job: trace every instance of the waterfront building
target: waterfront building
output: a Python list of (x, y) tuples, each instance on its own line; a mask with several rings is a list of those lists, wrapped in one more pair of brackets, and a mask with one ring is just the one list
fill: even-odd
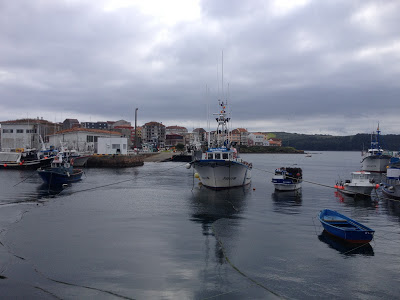
[(268, 139), (269, 146), (276, 146), (281, 147), (282, 145), (282, 140), (277, 138), (272, 138)]
[(248, 136), (249, 134), (247, 130), (243, 128), (238, 128), (231, 131), (231, 138), (232, 142), (236, 142), (238, 146), (239, 145), (247, 146), (248, 144)]
[(253, 132), (248, 135), (248, 146), (269, 146), (269, 143), (267, 139), (265, 134), (258, 132)]
[(1, 126), (1, 145), (2, 151), (15, 151), (15, 149), (41, 149), (41, 141), (46, 142), (48, 141), (48, 136), (60, 130), (62, 125), (59, 123), (54, 123), (38, 118), (36, 119), (26, 119), (12, 120), (0, 122)]
[(57, 148), (62, 146), (68, 149), (72, 149), (76, 150), (80, 152), (84, 152), (97, 153), (98, 149), (98, 139), (103, 138), (122, 137), (120, 132), (100, 130), (99, 129), (77, 128), (71, 128), (73, 129), (63, 130), (49, 136), (49, 144)]
[(144, 143), (151, 143), (155, 144), (157, 148), (161, 148), (165, 147), (165, 141), (166, 135), (165, 126), (164, 124), (153, 121), (152, 121), (143, 125), (142, 132), (142, 138)]
[(125, 155), (127, 154), (128, 146), (128, 139), (125, 137), (119, 137), (110, 136), (106, 137), (98, 137), (97, 152), (95, 153), (100, 154), (106, 154), (108, 155), (113, 154), (111, 155), (120, 154)]

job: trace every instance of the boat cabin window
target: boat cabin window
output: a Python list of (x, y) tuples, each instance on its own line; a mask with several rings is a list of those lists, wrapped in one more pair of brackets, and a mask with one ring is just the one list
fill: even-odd
[(213, 153), (208, 153), (208, 159), (213, 159)]
[(223, 158), (224, 159), (228, 159), (228, 153), (224, 153), (222, 154)]
[(221, 153), (215, 153), (215, 159), (221, 159)]

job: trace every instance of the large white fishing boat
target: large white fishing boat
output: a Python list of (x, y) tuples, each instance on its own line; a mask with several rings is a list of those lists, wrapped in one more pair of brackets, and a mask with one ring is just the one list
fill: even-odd
[(213, 137), (213, 140), (209, 139), (209, 149), (204, 153), (200, 159), (195, 159), (186, 166), (189, 168), (193, 166), (199, 177), (203, 185), (208, 187), (217, 189), (222, 188), (228, 188), (242, 186), (249, 184), (251, 181), (251, 174), (252, 164), (241, 159), (236, 149), (230, 140), (230, 132), (227, 124), (230, 119), (227, 112), (227, 103), (219, 100), (219, 104), (220, 108), (218, 113), (215, 113), (218, 125)]
[(371, 135), (371, 145), (367, 152), (363, 154), (363, 158), (361, 161), (361, 170), (369, 172), (380, 173), (386, 173), (386, 168), (389, 163), (391, 156), (387, 153), (381, 148), (379, 139), (380, 135), (379, 124), (375, 135)]
[(360, 196), (369, 197), (373, 189), (379, 188), (379, 184), (376, 183), (370, 172), (361, 171), (351, 172), (351, 179), (344, 182), (336, 182), (335, 188), (339, 191), (345, 194), (352, 196)]

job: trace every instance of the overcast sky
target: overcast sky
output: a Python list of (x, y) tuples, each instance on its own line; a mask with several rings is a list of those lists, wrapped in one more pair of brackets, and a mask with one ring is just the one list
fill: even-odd
[[(134, 109), (138, 108), (138, 125), (151, 121), (159, 121), (166, 125), (180, 125), (188, 128), (207, 127), (207, 113), (217, 111), (217, 98), (228, 98), (232, 115), (232, 127), (245, 127), (250, 131), (279, 131), (341, 135), (373, 132), (379, 122), (383, 134), (400, 133), (400, 1), (381, 1), (259, 0), (196, 1), (184, 0), (137, 1), (129, 0), (58, 1), (50, 0), (0, 0), (0, 121), (38, 116), (51, 121), (61, 122), (67, 118), (76, 118), (80, 121), (100, 121), (124, 119), (134, 123)], [(223, 86), (222, 81), (222, 51), (223, 55)], [(216, 129), (213, 121), (210, 129)]]

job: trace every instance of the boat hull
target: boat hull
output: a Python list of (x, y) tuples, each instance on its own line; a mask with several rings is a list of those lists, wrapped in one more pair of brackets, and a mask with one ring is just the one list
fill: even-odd
[(381, 187), (381, 190), (384, 195), (389, 198), (397, 200), (400, 200), (400, 186), (398, 180), (396, 185), (396, 183), (395, 183), (392, 185), (383, 184)]
[(0, 169), (22, 169), (20, 170), (27, 169), (33, 170), (41, 167), (45, 167), (50, 165), (52, 160), (53, 160), (53, 156), (49, 158), (45, 158), (38, 160), (27, 161), (19, 162), (0, 162)]
[(387, 165), (389, 164), (390, 160), (390, 156), (386, 155), (375, 155), (373, 156), (369, 156), (364, 158), (361, 163), (362, 164), (361, 169), (361, 170), (369, 172), (380, 173), (385, 173), (386, 171)]
[(344, 186), (344, 189), (339, 189), (337, 190), (347, 195), (354, 196), (358, 195), (361, 196), (369, 197), (371, 193), (375, 186)]
[(292, 191), (297, 190), (301, 188), (301, 183), (274, 183), (275, 189), (275, 190), (282, 191)]
[(201, 160), (193, 162), (193, 166), (196, 171), (199, 175), (201, 181), (203, 185), (208, 187), (217, 189), (220, 188), (227, 188), (243, 186), (251, 183), (251, 169), (248, 165), (241, 163), (233, 161), (217, 160)]
[(72, 183), (81, 180), (82, 174), (83, 176), (83, 171), (79, 169), (74, 169), (72, 174), (69, 173), (63, 174), (46, 170), (38, 170), (38, 173), (45, 183), (51, 185), (59, 185)]
[(375, 231), (362, 224), (335, 211), (326, 209), (321, 211), (319, 215), (319, 219), (325, 231), (330, 234), (335, 236), (348, 242), (355, 243), (367, 243), (371, 241)]

